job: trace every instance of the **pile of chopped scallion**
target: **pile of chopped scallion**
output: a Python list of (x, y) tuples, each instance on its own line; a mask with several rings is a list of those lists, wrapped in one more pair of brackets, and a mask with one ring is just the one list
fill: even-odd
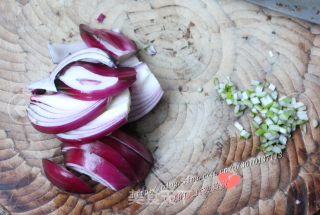
[[(255, 86), (255, 90), (238, 91), (228, 76), (221, 84), (216, 77), (214, 80), (214, 84), (220, 95), (224, 99), (228, 105), (235, 104), (234, 112), (234, 116), (238, 117), (243, 115), (246, 108), (251, 108), (250, 115), (254, 119), (251, 123), (257, 130), (255, 134), (262, 137), (262, 145), (257, 149), (264, 149), (266, 155), (274, 153), (279, 153), (286, 148), (287, 138), (291, 138), (291, 132), (296, 130), (296, 126), (300, 124), (302, 131), (306, 133), (306, 127), (305, 123), (308, 119), (306, 109), (306, 105), (301, 102), (296, 102), (296, 99), (288, 96), (283, 96), (277, 100), (278, 93), (275, 89), (275, 86), (266, 82), (264, 84), (260, 85), (259, 81), (252, 80), (250, 85)], [(240, 131), (240, 138), (244, 137), (247, 139), (252, 135), (243, 129), (243, 126), (236, 122), (234, 126)], [(315, 119), (313, 119), (313, 127), (317, 127), (319, 122)], [(273, 92), (270, 94), (263, 89), (268, 87)]]

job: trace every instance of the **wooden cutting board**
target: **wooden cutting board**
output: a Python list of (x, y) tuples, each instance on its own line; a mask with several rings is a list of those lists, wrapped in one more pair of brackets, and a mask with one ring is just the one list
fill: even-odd
[[(221, 189), (193, 197), (173, 204), (164, 203), (163, 192), (158, 193), (152, 202), (128, 204), (130, 190), (141, 189), (141, 185), (135, 184), (118, 192), (113, 191), (82, 176), (95, 190), (95, 195), (77, 195), (63, 192), (52, 185), (46, 178), (43, 172), (41, 158), (49, 158), (57, 163), (63, 163), (63, 154), (60, 149), (61, 143), (54, 136), (38, 132), (29, 124), (25, 111), (31, 94), (26, 89), (27, 84), (48, 76), (54, 67), (47, 46), (48, 42), (65, 43), (81, 41), (77, 25), (84, 23), (96, 28), (118, 29), (125, 35), (136, 42), (139, 49), (139, 58), (147, 64), (158, 79), (165, 92), (161, 100), (151, 113), (136, 123), (128, 125), (127, 129), (133, 131), (152, 151), (156, 162), (146, 182), (147, 190), (168, 183), (181, 182), (187, 178), (198, 176), (201, 180), (184, 184), (172, 190), (176, 192), (200, 189), (218, 182), (217, 177), (202, 179), (203, 175), (231, 166), (246, 165), (245, 161), (263, 160), (263, 153), (255, 149), (261, 144), (255, 135), (247, 140), (238, 140), (239, 132), (232, 126), (236, 120), (248, 131), (255, 131), (250, 124), (251, 118), (246, 114), (239, 118), (233, 117), (233, 108), (226, 105), (219, 97), (212, 81), (215, 76), (221, 80), (229, 75), (240, 91), (250, 87), (250, 80), (267, 81), (275, 85), (281, 96), (288, 95), (307, 104), (309, 119), (320, 119), (320, 26), (302, 20), (277, 13), (240, 0), (140, 0), (136, 1), (124, 0), (60, 0), (1, 0), (0, 5), (0, 129), (0, 204), (13, 214), (147, 214), (236, 214), (240, 215), (267, 214), (313, 214), (320, 209), (320, 156), (318, 144), (320, 140), (320, 128), (314, 129), (308, 122), (306, 135), (298, 129), (289, 140), (282, 157), (235, 170), (233, 174), (240, 176), (240, 182), (232, 189)], [(156, 56), (149, 56), (142, 46), (152, 43), (157, 51)], [(101, 24), (95, 20), (103, 12), (107, 17)], [(195, 91), (200, 87), (204, 87), (202, 94)], [(147, 200), (152, 195), (146, 195), (143, 200)]]

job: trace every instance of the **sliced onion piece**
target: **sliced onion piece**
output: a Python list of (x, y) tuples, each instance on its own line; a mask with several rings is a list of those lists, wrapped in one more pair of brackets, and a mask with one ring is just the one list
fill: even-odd
[[(155, 76), (151, 73), (150, 73), (141, 84), (140, 86), (135, 86), (137, 87), (131, 88), (131, 93), (132, 97), (131, 102), (131, 110), (129, 114), (129, 122), (132, 122), (137, 120), (141, 118), (151, 111), (154, 108), (161, 98), (163, 94), (163, 91), (158, 81)], [(138, 76), (136, 80), (139, 80)]]
[(116, 140), (130, 148), (141, 156), (147, 161), (151, 164), (153, 164), (154, 161), (151, 153), (147, 147), (146, 148), (145, 144), (138, 139), (124, 131), (120, 129), (118, 129), (111, 134), (110, 137)]
[(76, 99), (90, 101), (97, 100), (113, 96), (123, 91), (131, 86), (136, 80), (136, 72), (134, 68), (125, 67), (121, 68), (111, 68), (107, 66), (99, 64), (90, 63), (78, 61), (70, 64), (63, 68), (57, 76), (55, 80), (55, 84), (57, 88), (58, 92), (63, 93), (72, 97)]
[(109, 30), (103, 29), (95, 29), (88, 26), (84, 24), (80, 24), (79, 28), (81, 37), (88, 47), (95, 47), (104, 50), (120, 62), (134, 55), (137, 51), (135, 43), (123, 35), (117, 32)]
[(91, 143), (81, 143), (77, 144), (65, 143), (62, 147), (61, 151), (66, 151), (70, 149), (81, 149), (88, 152), (93, 153), (107, 161), (113, 165), (120, 171), (133, 183), (137, 181), (138, 181), (137, 177), (135, 173), (127, 161), (116, 151), (107, 145), (99, 141), (95, 141)]
[(100, 183), (116, 191), (120, 190), (131, 184), (131, 181), (121, 172), (113, 165), (99, 156), (93, 153), (88, 152), (80, 149), (71, 149), (66, 151), (65, 158), (65, 166), (70, 168), (74, 170), (87, 175), (91, 177), (91, 179)]
[(49, 95), (39, 95), (31, 96), (31, 103), (27, 109), (28, 117), (33, 127), (39, 131), (46, 133), (53, 134), (71, 131), (85, 125), (96, 118), (101, 114), (106, 111), (107, 105), (111, 99), (110, 98), (94, 101), (85, 101), (77, 100), (63, 94), (53, 94)]
[(91, 142), (99, 138), (111, 133), (123, 125), (127, 123), (128, 114), (130, 109), (130, 94), (128, 88), (126, 90), (119, 94), (114, 97), (108, 106), (106, 111), (98, 117), (92, 121), (85, 125), (77, 129), (68, 132), (56, 134), (56, 137), (62, 141), (62, 142), (71, 143), (87, 142)]
[(70, 43), (64, 44), (52, 43), (48, 43), (48, 47), (52, 58), (53, 63), (58, 63), (71, 54), (80, 50), (88, 48), (84, 42), (79, 42), (77, 43)]
[(148, 162), (141, 156), (126, 145), (119, 142), (112, 138), (108, 136), (106, 136), (101, 138), (100, 137), (99, 141), (103, 142), (116, 151), (128, 162), (138, 178), (139, 182), (143, 181), (147, 176), (149, 173), (152, 166), (149, 162)]
[(44, 90), (52, 92), (57, 92), (56, 85), (55, 87), (54, 81), (56, 76), (60, 70), (70, 63), (80, 60), (87, 59), (93, 59), (102, 63), (110, 67), (116, 67), (116, 66), (108, 55), (103, 51), (99, 49), (95, 48), (87, 48), (78, 51), (70, 55), (62, 60), (55, 68), (51, 73), (49, 77), (35, 82), (29, 85), (28, 84), (28, 89), (33, 92), (31, 93), (37, 92), (40, 90)]
[(97, 19), (97, 21), (101, 23), (106, 17), (105, 15), (101, 13)]
[(42, 160), (44, 171), (47, 177), (51, 183), (62, 190), (69, 192), (81, 194), (85, 194), (92, 193), (95, 191), (84, 182), (75, 175), (66, 169), (59, 165), (51, 161), (46, 159), (42, 159)]

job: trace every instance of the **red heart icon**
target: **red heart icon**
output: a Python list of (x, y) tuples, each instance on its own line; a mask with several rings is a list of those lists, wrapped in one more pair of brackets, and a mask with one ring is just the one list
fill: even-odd
[(237, 175), (232, 176), (229, 180), (229, 176), (226, 173), (222, 172), (218, 175), (219, 180), (228, 190), (237, 185), (240, 181), (240, 177)]

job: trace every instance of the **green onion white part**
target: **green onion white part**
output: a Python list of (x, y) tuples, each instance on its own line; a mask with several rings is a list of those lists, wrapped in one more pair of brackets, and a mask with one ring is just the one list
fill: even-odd
[[(256, 89), (248, 89), (244, 91), (238, 91), (228, 76), (221, 84), (216, 77), (213, 81), (215, 86), (215, 87), (220, 95), (226, 102), (228, 105), (235, 104), (234, 112), (234, 116), (238, 117), (243, 115), (246, 108), (250, 107), (250, 116), (253, 117), (252, 126), (256, 129), (255, 133), (257, 136), (261, 136), (263, 145), (258, 148), (265, 150), (266, 154), (279, 153), (286, 148), (287, 138), (291, 138), (291, 132), (296, 130), (296, 126), (300, 125), (301, 130), (306, 133), (306, 126), (305, 122), (308, 121), (307, 110), (306, 112), (307, 107), (301, 102), (297, 102), (296, 99), (288, 96), (282, 96), (281, 98), (277, 99), (279, 95), (276, 89), (275, 85), (265, 82), (261, 84), (259, 81), (253, 80), (251, 82), (251, 86)], [(250, 138), (250, 133), (244, 130), (242, 126), (238, 123), (235, 123), (235, 127), (240, 131), (240, 137)], [(318, 121), (315, 119), (311, 120), (315, 129), (318, 125)], [(263, 90), (268, 87), (273, 93), (270, 94)]]
[(242, 127), (237, 121), (234, 126), (240, 131), (244, 130), (243, 129), (243, 125)]
[(197, 89), (197, 93), (198, 91), (199, 93), (203, 91), (203, 89), (204, 88), (200, 87)]
[(318, 121), (315, 119), (313, 119), (312, 123), (313, 121), (313, 126), (315, 129), (318, 125)]

